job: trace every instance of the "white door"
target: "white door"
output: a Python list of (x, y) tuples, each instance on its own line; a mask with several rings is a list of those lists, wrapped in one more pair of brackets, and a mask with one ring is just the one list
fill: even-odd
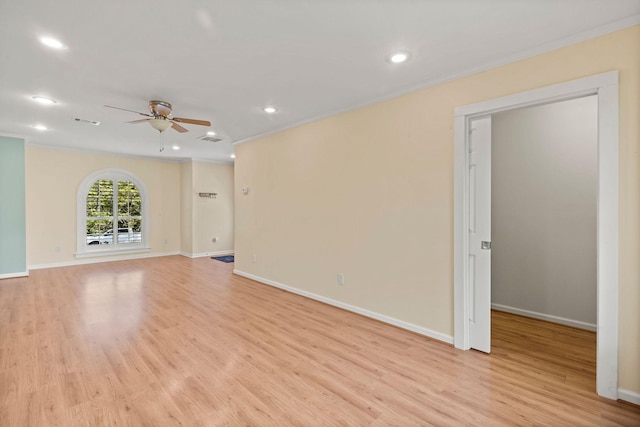
[(485, 352), (489, 354), (491, 343), (491, 194), (491, 116), (476, 119), (470, 121), (469, 166), (469, 285), (469, 347)]

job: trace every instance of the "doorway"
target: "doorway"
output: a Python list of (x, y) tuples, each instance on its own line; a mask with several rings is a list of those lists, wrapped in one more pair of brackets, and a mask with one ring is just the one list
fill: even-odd
[(491, 116), (491, 295), (491, 305), (493, 309), (589, 330), (596, 332), (596, 289), (597, 123), (597, 95), (496, 113)]
[(483, 303), (477, 308), (475, 296), (483, 293), (476, 290), (490, 285), (490, 281), (475, 283), (471, 277), (471, 268), (478, 269), (477, 263), (471, 266), (469, 261), (472, 256), (472, 241), (469, 237), (469, 220), (474, 211), (470, 206), (469, 170), (474, 157), (470, 154), (470, 124), (474, 119), (500, 112), (529, 106), (540, 105), (592, 95), (598, 95), (597, 255), (597, 351), (596, 388), (599, 395), (613, 399), (617, 399), (618, 364), (618, 160), (618, 71), (598, 75), (466, 106), (455, 108), (454, 222), (454, 343), (457, 348), (468, 350), (478, 333), (490, 334), (490, 327), (475, 328), (471, 319), (484, 315), (490, 316), (490, 304)]

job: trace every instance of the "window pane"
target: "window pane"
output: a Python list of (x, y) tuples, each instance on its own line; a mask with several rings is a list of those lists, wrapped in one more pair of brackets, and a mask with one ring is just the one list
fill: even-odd
[(133, 182), (126, 180), (118, 180), (118, 232), (119, 234), (117, 239), (118, 243), (122, 244), (141, 243), (141, 199), (139, 191)]
[(130, 181), (118, 181), (118, 212), (119, 216), (141, 216), (141, 200), (139, 192), (134, 183)]
[(112, 215), (113, 193), (113, 182), (109, 180), (97, 180), (92, 186), (87, 195), (87, 206), (86, 208), (88, 217), (110, 216)]
[(113, 220), (108, 220), (103, 219), (99, 220), (86, 220), (86, 243), (89, 245), (105, 244), (109, 244), (113, 243), (113, 239), (112, 230)]
[(91, 187), (87, 195), (87, 203), (86, 210), (87, 214), (86, 229), (86, 241), (87, 245), (107, 244), (113, 243), (113, 237), (110, 233), (113, 227), (113, 181), (109, 180), (98, 180)]
[[(113, 216), (113, 181), (109, 180), (99, 180), (94, 184), (89, 192), (88, 197), (92, 197), (96, 199), (96, 207), (95, 214), (89, 216)], [(91, 193), (95, 190), (95, 194)]]
[(89, 191), (87, 195), (87, 200), (86, 213), (87, 217), (92, 217), (99, 216), (99, 183), (97, 180), (93, 185)]
[(122, 219), (122, 218), (118, 220), (118, 236), (117, 240), (119, 244), (141, 243), (141, 222), (140, 218), (132, 218)]
[(135, 218), (130, 220), (130, 227), (132, 228), (133, 232), (141, 233), (141, 219), (139, 218)]

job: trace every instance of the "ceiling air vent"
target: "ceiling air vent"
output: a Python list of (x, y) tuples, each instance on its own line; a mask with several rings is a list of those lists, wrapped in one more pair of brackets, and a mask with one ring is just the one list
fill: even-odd
[(100, 122), (98, 121), (89, 120), (77, 118), (75, 118), (73, 119), (77, 122), (89, 124), (95, 126), (101, 125), (100, 124)]
[(211, 142), (215, 142), (214, 143), (222, 141), (224, 139), (214, 136), (210, 136), (205, 134), (205, 135), (202, 136), (197, 138), (199, 140)]

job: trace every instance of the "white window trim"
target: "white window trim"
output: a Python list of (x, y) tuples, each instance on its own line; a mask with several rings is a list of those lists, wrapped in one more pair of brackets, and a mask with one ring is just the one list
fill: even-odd
[[(76, 258), (129, 254), (134, 253), (147, 252), (151, 249), (148, 244), (149, 240), (149, 195), (142, 181), (135, 175), (128, 171), (120, 169), (109, 168), (96, 171), (88, 175), (81, 183), (78, 188), (77, 197), (77, 245)], [(142, 234), (140, 245), (125, 248), (115, 249), (112, 247), (103, 247), (109, 245), (94, 245), (98, 248), (90, 248), (86, 243), (86, 205), (88, 192), (93, 184), (99, 179), (126, 180), (133, 182), (136, 186), (141, 196), (142, 202), (141, 210), (142, 224), (141, 230)]]

